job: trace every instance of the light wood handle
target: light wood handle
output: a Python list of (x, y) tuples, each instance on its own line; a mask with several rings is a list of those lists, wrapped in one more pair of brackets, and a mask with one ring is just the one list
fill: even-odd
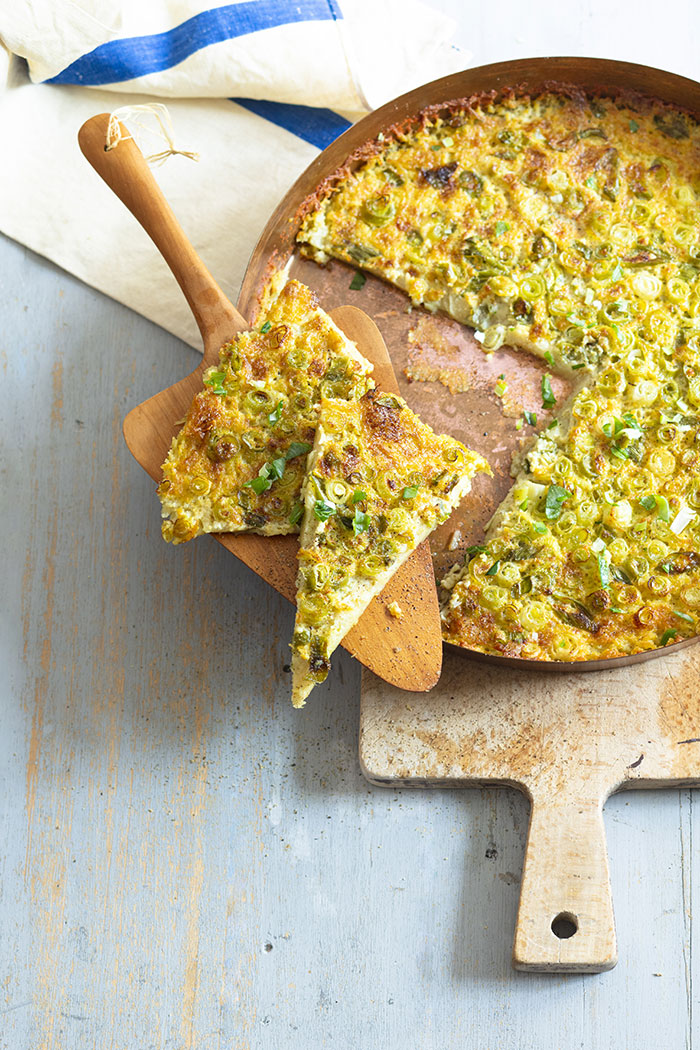
[(533, 801), (531, 813), (513, 953), (513, 963), (516, 969), (548, 972), (601, 972), (616, 966), (617, 954), (611, 890), (601, 802), (582, 803), (565, 796)]
[(105, 150), (110, 115), (105, 113), (90, 118), (81, 128), (78, 137), (80, 148), (87, 160), (147, 232), (164, 258), (186, 297), (202, 336), (206, 355), (218, 352), (219, 347), (237, 333), (250, 326), (229, 301), (211, 275), (187, 238), (155, 180), (140, 150), (122, 125), (122, 139), (113, 149)]

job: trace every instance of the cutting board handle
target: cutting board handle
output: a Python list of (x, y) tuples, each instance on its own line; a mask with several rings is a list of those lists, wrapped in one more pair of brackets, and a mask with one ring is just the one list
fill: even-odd
[(113, 148), (106, 148), (110, 114), (104, 113), (89, 118), (80, 129), (78, 139), (81, 150), (89, 163), (125, 205), (149, 235), (164, 258), (185, 295), (203, 339), (205, 358), (215, 356), (222, 345), (237, 333), (249, 327), (245, 320), (229, 301), (191, 245), (154, 178), (143, 155), (125, 127), (121, 124), (121, 138)]
[(549, 798), (533, 798), (513, 951), (513, 964), (516, 969), (545, 972), (600, 972), (613, 968), (618, 961), (607, 853), (602, 814), (603, 799), (584, 803), (564, 794)]

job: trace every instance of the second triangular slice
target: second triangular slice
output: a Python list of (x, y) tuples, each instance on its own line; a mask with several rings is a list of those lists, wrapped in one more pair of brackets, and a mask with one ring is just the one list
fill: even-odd
[(469, 490), (475, 472), (490, 470), (484, 459), (452, 438), (435, 434), (398, 396), (371, 391), (356, 402), (322, 398), (313, 452), (308, 456), (304, 514), (300, 540), (297, 609), (293, 644), (293, 704), (300, 708), (314, 685), (328, 676), (329, 657), (366, 608), (417, 546), (448, 516)]

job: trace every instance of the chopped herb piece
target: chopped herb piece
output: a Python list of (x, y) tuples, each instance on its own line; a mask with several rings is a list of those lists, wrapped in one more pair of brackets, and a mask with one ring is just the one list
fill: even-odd
[(351, 502), (354, 504), (358, 502), (367, 498), (366, 493), (360, 489), (356, 489), (352, 495)]
[(212, 393), (219, 395), (219, 396), (226, 395), (227, 392), (224, 386), (225, 374), (224, 372), (212, 372), (204, 381), (206, 385), (210, 386)]
[(290, 447), (285, 455), (285, 459), (288, 461), (297, 457), (310, 451), (312, 446), (308, 443), (295, 441), (291, 443)]
[(538, 534), (542, 534), (548, 531), (547, 527), (544, 523), (538, 522), (534, 522), (533, 527)]
[(357, 535), (368, 530), (370, 525), (370, 515), (357, 508), (352, 521), (353, 532)]
[(319, 521), (325, 522), (336, 513), (336, 505), (324, 499), (317, 499), (314, 504), (314, 514)]
[(543, 374), (541, 382), (541, 387), (542, 403), (543, 407), (553, 407), (556, 403), (556, 399), (553, 392), (551, 384), (551, 376), (548, 374)]
[(284, 401), (280, 400), (277, 405), (275, 409), (268, 415), (268, 421), (271, 426), (275, 425), (279, 422)]
[(550, 520), (557, 520), (561, 515), (563, 504), (572, 495), (567, 490), (558, 485), (554, 484), (549, 487), (546, 494), (545, 503), (545, 516)]
[(495, 576), (499, 570), (500, 566), (500, 561), (495, 561), (492, 565), (485, 573), (486, 576)]
[(499, 377), (499, 380), (496, 385), (495, 389), (495, 393), (497, 397), (501, 398), (507, 390), (507, 385), (504, 380), (503, 377)]
[(498, 237), (504, 234), (509, 228), (509, 224), (504, 221), (500, 220), (496, 223), (495, 230), (495, 235)]
[(648, 511), (652, 511), (656, 508), (657, 502), (656, 496), (650, 494), (643, 497), (639, 501), (643, 508)]
[(601, 586), (605, 589), (609, 588), (610, 582), (610, 572), (609, 553), (606, 551), (600, 552), (597, 556), (598, 569)]
[(693, 617), (687, 614), (677, 610), (672, 610), (674, 615), (682, 619), (686, 622), (693, 623), (694, 621)]
[(261, 327), (260, 332), (261, 330), (261, 333), (265, 334), (270, 331), (271, 327), (271, 322), (269, 321), (265, 321)]
[(297, 502), (292, 509), (289, 515), (289, 522), (293, 525), (298, 523), (301, 519), (303, 515), (303, 507), (301, 503)]
[(280, 479), (284, 473), (286, 465), (286, 457), (279, 457), (267, 464), (267, 477), (273, 480)]
[(356, 271), (352, 278), (349, 286), (350, 290), (359, 290), (363, 288), (366, 282), (366, 278), (365, 274), (359, 271)]
[(657, 502), (658, 515), (661, 520), (668, 523), (670, 519), (670, 511), (667, 499), (663, 496), (656, 496)]
[(470, 559), (474, 557), (478, 554), (482, 553), (486, 551), (486, 547), (483, 545), (472, 545), (467, 548), (466, 553), (467, 557)]
[(419, 490), (419, 486), (413, 486), (405, 487), (402, 492), (402, 499), (407, 500), (413, 499), (417, 495)]
[(268, 479), (266, 475), (258, 475), (258, 476), (244, 483), (244, 487), (251, 487), (256, 494), (260, 495), (270, 489), (273, 483)]
[(639, 129), (639, 125), (637, 121), (633, 119), (629, 119), (629, 129), (632, 133), (636, 133)]
[(527, 410), (523, 412), (526, 423), (532, 426), (537, 426), (537, 417), (536, 413), (532, 411)]
[(554, 359), (552, 354), (549, 350), (544, 353), (544, 358), (551, 367), (554, 367)]
[(618, 261), (610, 274), (611, 281), (615, 282), (621, 279), (624, 272), (621, 265)]
[(519, 509), (526, 511), (528, 507), (528, 498), (526, 497), (519, 505)]
[(614, 606), (610, 606), (609, 611), (617, 614), (621, 614), (623, 611), (620, 607)]
[(675, 637), (678, 633), (676, 629), (666, 629), (661, 637), (660, 644), (661, 646), (665, 646), (671, 639)]

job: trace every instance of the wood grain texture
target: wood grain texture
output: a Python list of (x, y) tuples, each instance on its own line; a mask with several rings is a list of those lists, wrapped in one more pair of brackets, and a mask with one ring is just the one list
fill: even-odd
[(698, 1046), (697, 987), (698, 797), (688, 789), (617, 794), (604, 807), (621, 958), (615, 970), (598, 977), (514, 973), (509, 960), (528, 825), (528, 802), (508, 788), (424, 791), (398, 785), (375, 789), (363, 779), (357, 761), (359, 667), (344, 652), (304, 713), (290, 710), (287, 647), (292, 607), (223, 549), (207, 539), (177, 551), (161, 542), (151, 483), (124, 447), (119, 426), (128, 402), (160, 389), (164, 371), (189, 371), (196, 353), (10, 242), (0, 240), (3, 466), (7, 497), (0, 506), (6, 549), (0, 751), (0, 1047), (4, 1050), (232, 1050), (298, 1050), (300, 1045), (435, 1050), (575, 1050)]
[[(195, 318), (202, 337), (203, 358), (194, 372), (131, 409), (124, 422), (124, 439), (135, 458), (154, 480), (162, 478), (161, 466), (196, 393), (201, 389), (203, 372), (217, 361), (220, 347), (248, 327), (247, 321), (230, 303), (191, 245), (159, 188), (143, 156), (123, 125), (119, 125), (121, 138), (112, 138), (109, 114), (105, 113), (89, 118), (79, 130), (78, 141), (85, 158), (130, 211), (156, 245), (175, 276)], [(442, 657), (440, 622), (429, 545), (424, 542), (371, 603), (340, 644), (389, 683), (411, 691), (427, 691), (439, 679)], [(263, 537), (252, 534), (218, 534), (214, 538), (288, 599), (296, 600), (297, 542), (295, 536)], [(335, 320), (375, 368), (376, 380), (383, 390), (399, 392), (386, 347), (377, 326), (356, 307), (349, 306), (336, 311)], [(404, 616), (396, 620), (387, 610), (394, 602), (401, 606)]]
[[(696, 645), (644, 665), (585, 673), (575, 670), (554, 677), (537, 670), (510, 671), (474, 661), (451, 649), (446, 653), (441, 681), (419, 708), (409, 697), (365, 673), (360, 728), (360, 757), (366, 774), (373, 783), (406, 782), (462, 786), (501, 781), (522, 789), (532, 804), (513, 954), (517, 969), (565, 972), (601, 972), (616, 965), (617, 951), (602, 812), (607, 797), (621, 788), (700, 783), (700, 656)], [(560, 915), (574, 923), (567, 937), (558, 936), (553, 926)]]
[[(367, 1050), (588, 1050), (691, 1050), (700, 1046), (698, 793), (688, 788), (617, 793), (603, 808), (618, 932), (619, 966), (606, 974), (549, 976), (511, 971), (509, 959), (528, 825), (528, 801), (508, 787), (428, 791), (402, 786), (371, 788), (356, 766), (360, 669), (344, 652), (301, 716), (288, 708), (286, 640), (292, 625), (291, 606), (207, 538), (180, 554), (160, 541), (151, 483), (124, 448), (119, 425), (129, 405), (162, 388), (162, 376), (190, 372), (198, 357), (174, 339), (13, 244), (0, 239), (0, 329), (3, 570), (0, 767), (0, 1047), (4, 1050), (268, 1050), (360, 1046)], [(496, 17), (453, 0), (439, 1), (462, 22), (458, 40), (482, 62), (535, 53), (612, 54), (697, 76), (698, 9), (687, 0), (653, 25), (637, 5), (589, 0), (577, 9), (504, 0)], [(177, 600), (165, 600), (164, 580)]]

